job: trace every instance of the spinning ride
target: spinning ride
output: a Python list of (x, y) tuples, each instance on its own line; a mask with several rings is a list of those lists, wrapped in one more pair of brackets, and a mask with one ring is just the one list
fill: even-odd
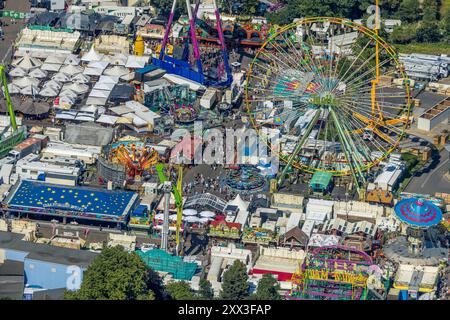
[(250, 193), (254, 192), (259, 191), (264, 187), (265, 183), (265, 179), (261, 176), (259, 171), (256, 167), (249, 165), (243, 165), (236, 169), (229, 169), (228, 173), (225, 179), (225, 184), (232, 190), (239, 193)]
[(310, 300), (364, 300), (367, 296), (367, 283), (370, 273), (370, 267), (372, 264), (372, 259), (365, 253), (352, 248), (341, 246), (328, 246), (316, 248), (312, 253), (310, 257), (308, 257), (297, 272), (292, 276), (293, 289), (287, 299)]
[[(368, 170), (382, 161), (396, 148), (404, 134), (409, 119), (410, 105), (410, 92), (409, 83), (395, 51), (379, 36), (377, 31), (345, 19), (325, 17), (314, 17), (300, 20), (284, 27), (270, 37), (257, 53), (249, 69), (245, 91), (246, 106), (250, 120), (255, 129), (262, 134), (262, 127), (276, 127), (283, 133), (297, 138), (292, 152), (280, 153), (273, 149), (286, 164), (278, 180), (278, 186), (283, 183), (285, 175), (292, 166), (310, 173), (329, 172), (335, 176), (352, 175), (358, 190), (362, 195)], [(399, 73), (405, 80), (401, 88), (392, 88), (388, 85), (381, 85), (379, 80)]]
[(108, 158), (113, 163), (125, 165), (127, 175), (131, 178), (138, 179), (143, 176), (145, 176), (153, 172), (152, 167), (159, 161), (158, 153), (153, 149), (145, 146), (143, 142), (139, 141), (119, 141), (119, 142), (111, 146), (110, 152)]

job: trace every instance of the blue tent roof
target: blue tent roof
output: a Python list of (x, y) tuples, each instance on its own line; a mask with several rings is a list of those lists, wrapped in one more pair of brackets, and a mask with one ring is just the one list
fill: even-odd
[(408, 224), (413, 226), (425, 228), (438, 224), (442, 219), (442, 212), (440, 208), (435, 205), (431, 202), (423, 199), (413, 198), (408, 198), (400, 201), (396, 204), (395, 209), (395, 213), (399, 219)]

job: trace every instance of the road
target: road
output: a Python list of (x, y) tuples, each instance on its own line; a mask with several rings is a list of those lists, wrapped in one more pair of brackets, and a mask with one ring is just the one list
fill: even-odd
[[(2, 23), (7, 25), (2, 27), (4, 32), (4, 39), (0, 43), (0, 59), (7, 62), (10, 58), (11, 53), (10, 48), (15, 40), (18, 33), (25, 23), (25, 20), (13, 20), (9, 18), (1, 18)], [(5, 6), (4, 10), (11, 10), (19, 12), (30, 12), (30, 2), (27, 0), (8, 0), (5, 2)]]
[(450, 189), (450, 182), (449, 178), (445, 176), (449, 171), (450, 163), (449, 152), (444, 149), (439, 153), (439, 158), (435, 165), (428, 169), (425, 169), (423, 173), (419, 176), (411, 178), (411, 181), (405, 190), (405, 192), (428, 194), (433, 195), (437, 192), (448, 192)]

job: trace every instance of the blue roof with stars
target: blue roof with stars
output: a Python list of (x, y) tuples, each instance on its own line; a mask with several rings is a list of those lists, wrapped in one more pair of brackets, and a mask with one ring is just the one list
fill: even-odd
[(116, 218), (127, 215), (133, 207), (136, 202), (137, 194), (133, 192), (100, 190), (83, 187), (71, 187), (49, 184), (36, 181), (22, 180), (8, 201), (8, 205), (15, 207), (49, 210), (58, 210), (76, 212), (81, 219), (84, 216), (91, 218), (95, 215), (95, 218), (100, 219), (107, 216)]

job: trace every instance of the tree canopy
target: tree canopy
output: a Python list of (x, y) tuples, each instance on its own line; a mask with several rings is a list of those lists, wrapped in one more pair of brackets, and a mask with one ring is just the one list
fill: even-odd
[(194, 295), (192, 291), (191, 292), (190, 284), (185, 281), (170, 281), (166, 286), (166, 290), (172, 300), (190, 300), (194, 299)]
[(242, 300), (248, 297), (249, 293), (248, 276), (245, 264), (239, 260), (235, 260), (229, 269), (224, 273), (222, 281), (222, 290), (219, 296), (223, 299), (230, 300)]
[(211, 284), (208, 280), (204, 279), (201, 279), (199, 285), (200, 288), (198, 292), (198, 295), (200, 299), (210, 300), (214, 298), (214, 292)]
[(281, 295), (277, 292), (280, 288), (278, 282), (273, 276), (272, 274), (264, 274), (262, 278), (259, 280), (256, 293), (255, 292), (254, 298), (258, 300), (281, 300)]
[(94, 260), (84, 273), (83, 277), (83, 281), (79, 290), (75, 291), (66, 291), (65, 298), (76, 300), (151, 300), (162, 297), (162, 285), (161, 280), (157, 274), (145, 264), (137, 254), (126, 252), (121, 246), (110, 248), (105, 248)]

